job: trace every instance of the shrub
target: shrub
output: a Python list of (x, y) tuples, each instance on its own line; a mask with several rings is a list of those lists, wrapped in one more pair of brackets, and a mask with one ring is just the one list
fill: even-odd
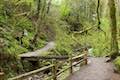
[(115, 70), (119, 72), (120, 74), (120, 56), (116, 58), (113, 63), (114, 63), (115, 67)]

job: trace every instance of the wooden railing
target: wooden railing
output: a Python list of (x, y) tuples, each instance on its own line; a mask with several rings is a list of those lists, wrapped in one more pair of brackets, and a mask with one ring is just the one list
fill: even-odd
[[(51, 77), (49, 77), (49, 80), (53, 79), (51, 80), (57, 80), (57, 77), (61, 74), (68, 70), (69, 69), (70, 70), (70, 74), (74, 73), (73, 72), (73, 67), (81, 63), (82, 62), (84, 62), (86, 66), (87, 62), (87, 50), (84, 50), (84, 53), (78, 56), (74, 57), (69, 57), (69, 59), (65, 60), (65, 61), (69, 63), (69, 66), (64, 69), (59, 71), (60, 72), (57, 72), (58, 68), (58, 66), (57, 61), (59, 60), (54, 59), (52, 60), (52, 64), (48, 66), (46, 66), (42, 68), (29, 72), (15, 77), (14, 78), (10, 78), (7, 80), (21, 80), (25, 79), (29, 77), (31, 77), (31, 76), (44, 71), (50, 69), (52, 69), (51, 73), (52, 73)], [(77, 62), (75, 63), (73, 65), (73, 62)]]

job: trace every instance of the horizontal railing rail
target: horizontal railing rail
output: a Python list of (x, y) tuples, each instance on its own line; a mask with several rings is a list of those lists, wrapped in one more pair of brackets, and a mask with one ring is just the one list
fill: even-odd
[(14, 78), (10, 78), (7, 80), (19, 80), (24, 79), (24, 78), (38, 73), (46, 70), (53, 67), (55, 65), (48, 65), (50, 66), (46, 66), (42, 68), (29, 72), (15, 77)]

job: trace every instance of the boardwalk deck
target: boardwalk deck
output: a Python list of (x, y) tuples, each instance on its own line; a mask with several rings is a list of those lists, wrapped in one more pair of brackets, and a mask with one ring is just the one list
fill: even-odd
[(75, 72), (73, 75), (69, 76), (66, 80), (120, 80), (120, 75), (116, 73), (115, 74), (113, 68), (115, 67), (111, 64), (113, 63), (108, 63), (104, 62), (106, 61), (106, 58), (90, 58), (91, 64), (90, 62), (87, 66), (83, 66), (80, 70), (80, 71)]

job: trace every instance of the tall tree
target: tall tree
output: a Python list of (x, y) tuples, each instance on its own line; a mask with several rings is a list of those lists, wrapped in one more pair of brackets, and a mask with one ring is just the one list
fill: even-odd
[(118, 47), (117, 34), (117, 24), (116, 17), (116, 13), (115, 0), (109, 0), (110, 16), (110, 18), (111, 26), (110, 24), (111, 30), (111, 59), (115, 59), (118, 55), (119, 51)]

